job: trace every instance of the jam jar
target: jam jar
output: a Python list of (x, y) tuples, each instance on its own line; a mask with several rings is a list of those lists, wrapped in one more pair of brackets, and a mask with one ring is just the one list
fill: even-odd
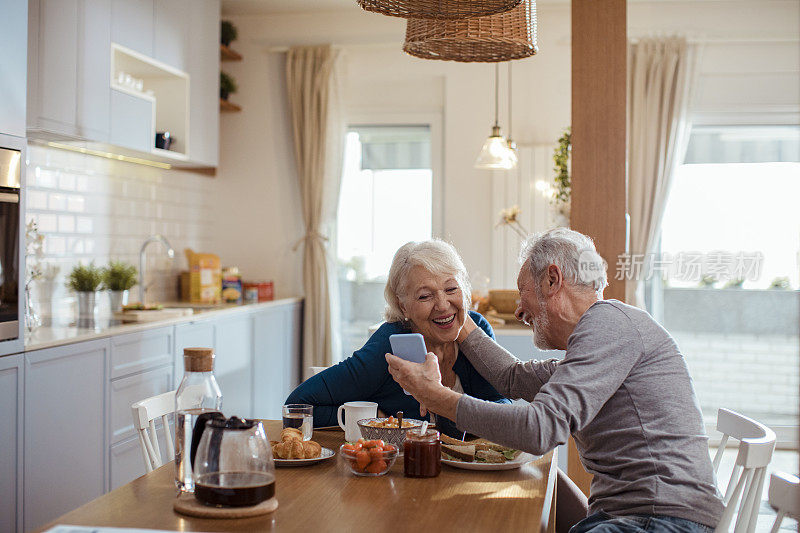
[(431, 429), (422, 434), (416, 428), (406, 432), (404, 443), (404, 473), (406, 477), (414, 477), (418, 478), (435, 477), (439, 475), (441, 470), (441, 445), (439, 432)]

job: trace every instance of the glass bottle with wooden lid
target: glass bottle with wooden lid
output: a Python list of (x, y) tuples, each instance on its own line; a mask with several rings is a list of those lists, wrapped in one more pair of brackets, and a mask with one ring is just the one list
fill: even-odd
[(212, 348), (185, 348), (183, 357), (185, 373), (175, 395), (175, 466), (176, 484), (179, 490), (185, 492), (194, 492), (190, 454), (193, 428), (201, 414), (219, 412), (222, 408), (222, 394), (213, 373), (215, 354)]

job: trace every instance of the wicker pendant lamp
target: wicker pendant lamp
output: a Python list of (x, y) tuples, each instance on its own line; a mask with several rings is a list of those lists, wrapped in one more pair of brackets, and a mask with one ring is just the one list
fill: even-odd
[(520, 4), (521, 0), (358, 0), (359, 6), (364, 10), (397, 17), (445, 20), (452, 20), (486, 16), (502, 13), (510, 10)]
[(518, 6), (507, 12), (490, 16), (459, 20), (429, 20), (409, 18), (403, 50), (410, 55), (425, 59), (448, 60), (462, 62), (498, 62), (524, 58), (537, 53), (537, 24), (535, 0), (523, 0)]

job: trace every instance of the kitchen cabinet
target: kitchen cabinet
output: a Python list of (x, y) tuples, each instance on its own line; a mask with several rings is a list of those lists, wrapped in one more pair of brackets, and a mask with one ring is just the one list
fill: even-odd
[(0, 17), (0, 70), (0, 133), (25, 138), (26, 88), (27, 50), (27, 2), (21, 1), (2, 2), (2, 17)]
[(24, 434), (24, 530), (36, 529), (60, 515), (79, 506), (104, 493), (106, 488), (105, 457), (107, 448), (104, 427), (106, 403), (105, 392), (106, 368), (109, 345), (108, 338), (25, 353)]
[(195, 8), (194, 4), (190, 8), (187, 0), (156, 0), (154, 12), (154, 32), (153, 55), (155, 59), (180, 70), (187, 70), (188, 42), (188, 37), (190, 30), (195, 31), (189, 24), (189, 18), (186, 14)]
[(153, 0), (112, 0), (111, 9), (111, 35), (112, 41), (130, 49), (153, 58), (155, 4)]
[(27, 127), (29, 136), (49, 135), (61, 139), (84, 139), (104, 142), (108, 141), (110, 93), (109, 86), (110, 9), (108, 0), (33, 0), (29, 2), (28, 27), (28, 100)]
[(302, 304), (298, 303), (292, 305), (270, 308), (255, 314), (253, 320), (254, 357), (253, 362), (254, 396), (254, 418), (280, 419), (281, 415), (281, 408), (287, 396), (300, 381), (300, 355), (302, 327)]
[(23, 531), (22, 517), (23, 457), (23, 389), (24, 358), (22, 354), (0, 357), (0, 449), (2, 453), (0, 457), (0, 531), (8, 532)]
[(223, 395), (223, 411), (227, 417), (235, 415), (244, 418), (250, 418), (252, 414), (253, 398), (252, 399), (253, 385), (252, 363), (253, 355), (252, 319), (249, 314), (241, 314), (233, 317), (221, 320), (215, 323), (216, 345), (215, 375)]
[(189, 26), (192, 30), (189, 34), (188, 46), (191, 52), (188, 57), (188, 71), (191, 77), (190, 90), (190, 99), (191, 105), (189, 119), (189, 159), (216, 168), (219, 160), (219, 80), (220, 64), (219, 53), (220, 31), (220, 0), (193, 0), (191, 9), (187, 15)]
[[(103, 151), (165, 162), (181, 167), (210, 167), (218, 164), (219, 116), (218, 91), (220, 1), (214, 0), (29, 0), (27, 16), (27, 130), (20, 130), (31, 139), (55, 140), (80, 147), (86, 146)], [(121, 72), (143, 80), (145, 89), (153, 91), (153, 95), (120, 86), (114, 81)], [(170, 131), (174, 140), (170, 151), (154, 149), (154, 132)], [(25, 80), (24, 70), (16, 80)]]

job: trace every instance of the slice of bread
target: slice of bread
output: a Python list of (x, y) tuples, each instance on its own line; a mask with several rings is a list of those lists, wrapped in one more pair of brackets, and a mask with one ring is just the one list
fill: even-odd
[(478, 450), (475, 455), (476, 459), (484, 461), (488, 463), (504, 463), (507, 461), (505, 456), (500, 452), (493, 450)]
[(475, 446), (471, 445), (451, 445), (442, 443), (441, 448), (442, 453), (446, 454), (457, 460), (467, 462), (473, 462), (475, 458)]

